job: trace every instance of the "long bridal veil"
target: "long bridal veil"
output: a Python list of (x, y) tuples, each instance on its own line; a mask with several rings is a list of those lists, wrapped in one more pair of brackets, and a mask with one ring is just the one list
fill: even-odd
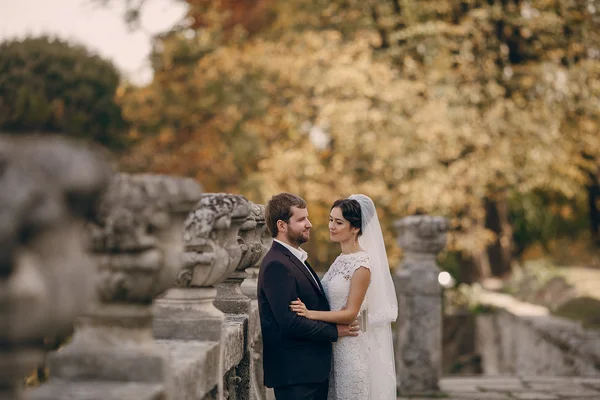
[(371, 263), (371, 281), (367, 294), (367, 331), (369, 346), (370, 380), (370, 400), (396, 400), (396, 378), (391, 323), (396, 320), (398, 313), (398, 306), (396, 294), (391, 275), (381, 228), (374, 203), (369, 197), (361, 194), (349, 196), (360, 204), (362, 217), (362, 234), (359, 238), (359, 243), (362, 249), (368, 253)]

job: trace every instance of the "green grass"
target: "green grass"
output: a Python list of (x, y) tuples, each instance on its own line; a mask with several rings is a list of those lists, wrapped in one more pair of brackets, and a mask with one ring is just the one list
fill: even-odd
[(584, 327), (593, 329), (600, 330), (600, 299), (589, 297), (581, 297), (574, 299), (567, 302), (558, 308), (554, 313), (556, 315), (581, 322)]

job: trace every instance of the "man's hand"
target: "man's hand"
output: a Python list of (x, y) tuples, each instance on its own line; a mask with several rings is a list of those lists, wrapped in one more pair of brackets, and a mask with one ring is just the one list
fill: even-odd
[(338, 333), (338, 337), (357, 336), (359, 335), (360, 327), (358, 320), (355, 320), (352, 324), (348, 325), (339, 325), (341, 324), (336, 325)]

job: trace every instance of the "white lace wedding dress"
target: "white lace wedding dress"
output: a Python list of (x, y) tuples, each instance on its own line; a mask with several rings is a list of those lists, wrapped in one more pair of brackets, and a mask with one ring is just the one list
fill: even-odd
[[(368, 400), (370, 396), (370, 384), (368, 331), (362, 332), (356, 337), (343, 337), (333, 344), (333, 365), (330, 377), (328, 400)], [(358, 267), (371, 268), (368, 253), (361, 251), (350, 254), (341, 254), (336, 259), (322, 279), (322, 284), (332, 311), (338, 311), (346, 305), (349, 294), (352, 275)]]

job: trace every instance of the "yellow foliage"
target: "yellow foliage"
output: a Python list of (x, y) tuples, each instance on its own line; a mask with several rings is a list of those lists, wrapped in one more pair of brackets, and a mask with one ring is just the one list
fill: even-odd
[[(146, 137), (122, 162), (124, 168), (195, 176), (210, 191), (242, 192), (254, 201), (265, 202), (272, 194), (285, 190), (300, 194), (308, 201), (317, 239), (309, 250), (324, 266), (337, 249), (324, 246), (329, 206), (335, 199), (359, 192), (371, 196), (379, 206), (393, 265), (400, 255), (393, 242), (392, 221), (416, 211), (449, 216), (454, 227), (449, 248), (475, 253), (495, 239), (495, 235), (483, 228), (483, 197), (506, 191), (525, 193), (537, 190), (556, 191), (570, 198), (581, 193), (600, 150), (598, 120), (600, 92), (600, 64), (598, 59), (581, 57), (599, 43), (589, 41), (595, 26), (581, 25), (580, 14), (569, 8), (558, 14), (552, 2), (540, 0), (502, 7), (473, 0), (465, 2), (466, 9), (457, 9), (452, 1), (370, 1), (274, 0), (271, 9), (276, 18), (263, 30), (250, 36), (241, 35), (224, 41), (217, 22), (188, 36), (177, 32), (163, 37), (154, 57), (156, 76), (148, 87), (126, 89), (122, 96), (126, 117), (134, 123), (134, 134)], [(572, 27), (573, 35), (567, 39), (563, 33), (565, 26)]]

